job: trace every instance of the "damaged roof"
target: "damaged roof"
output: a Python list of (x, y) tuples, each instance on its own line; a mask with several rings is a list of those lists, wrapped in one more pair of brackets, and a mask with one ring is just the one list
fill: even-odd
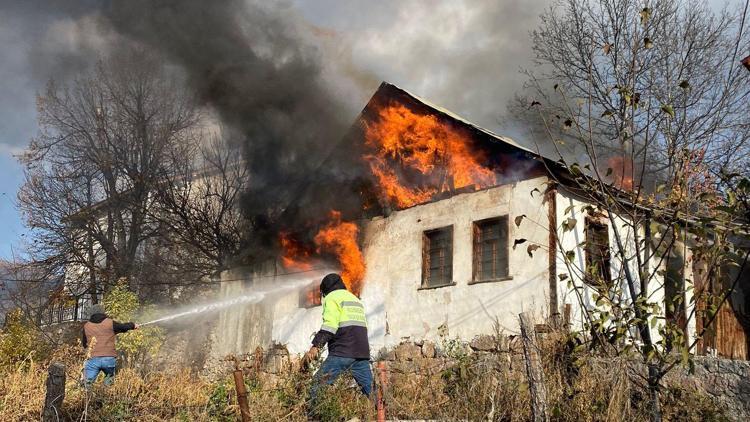
[(494, 141), (511, 147), (519, 151), (529, 155), (537, 159), (543, 159), (554, 163), (554, 161), (520, 144), (516, 141), (508, 136), (500, 135), (473, 123), (447, 109), (437, 105), (393, 84), (384, 81), (370, 99), (358, 118), (359, 121), (365, 113), (371, 106), (375, 102), (382, 101), (382, 98), (396, 99), (397, 98), (401, 100), (408, 98), (412, 104), (418, 105), (451, 120), (468, 129), (474, 132), (482, 135)]
[(440, 113), (445, 116), (450, 118), (477, 131), (483, 133), (496, 140), (510, 145), (520, 150), (539, 157), (543, 157), (538, 153), (533, 151), (523, 146), (513, 139), (509, 137), (497, 134), (485, 128), (478, 126), (471, 122), (447, 109), (432, 103), (404, 89), (392, 84), (386, 82), (382, 82), (378, 90), (384, 89), (397, 90), (418, 102)]

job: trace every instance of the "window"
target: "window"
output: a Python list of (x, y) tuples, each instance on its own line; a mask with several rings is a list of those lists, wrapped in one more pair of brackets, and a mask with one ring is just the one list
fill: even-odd
[(609, 241), (608, 226), (587, 217), (585, 228), (586, 241), (585, 250), (586, 272), (586, 281), (590, 284), (597, 286), (603, 285), (606, 286), (610, 284), (611, 280), (611, 272), (610, 267), (611, 263)]
[(428, 231), (423, 233), (423, 267), (422, 288), (442, 286), (452, 284), (452, 262), (453, 230), (452, 226)]
[(508, 219), (506, 215), (502, 217), (494, 218), (475, 222), (473, 228), (474, 235), (473, 262), (473, 281), (477, 282), (481, 281), (498, 280), (509, 276), (508, 253)]
[(305, 288), (300, 291), (300, 297), (299, 304), (300, 308), (310, 308), (318, 306), (322, 304), (321, 298), (320, 285), (316, 283), (316, 284), (309, 286)]

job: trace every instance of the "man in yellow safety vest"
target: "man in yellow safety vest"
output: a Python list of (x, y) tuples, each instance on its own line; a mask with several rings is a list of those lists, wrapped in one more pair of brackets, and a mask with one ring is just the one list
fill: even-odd
[(333, 273), (324, 277), (320, 286), (322, 296), (323, 314), (322, 326), (313, 339), (311, 348), (306, 354), (303, 360), (305, 364), (317, 358), (320, 351), (327, 343), (328, 349), (328, 356), (314, 377), (311, 393), (311, 397), (314, 401), (321, 383), (332, 384), (343, 372), (350, 371), (364, 395), (370, 396), (372, 389), (372, 374), (369, 361), (370, 356), (366, 316), (364, 306), (357, 296), (347, 290), (340, 275)]

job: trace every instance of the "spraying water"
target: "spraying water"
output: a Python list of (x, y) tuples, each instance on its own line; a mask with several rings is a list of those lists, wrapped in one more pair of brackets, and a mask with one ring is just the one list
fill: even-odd
[(261, 288), (256, 288), (244, 295), (232, 298), (201, 305), (147, 322), (139, 324), (139, 326), (144, 326), (172, 320), (198, 314), (219, 310), (241, 304), (256, 304), (270, 297), (276, 296), (299, 289), (308, 285), (317, 279), (309, 275), (303, 279), (282, 282), (271, 287)]

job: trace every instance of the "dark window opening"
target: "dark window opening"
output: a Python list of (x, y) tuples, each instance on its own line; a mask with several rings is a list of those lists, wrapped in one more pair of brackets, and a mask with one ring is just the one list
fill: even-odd
[(474, 235), (473, 262), (473, 281), (483, 281), (494, 280), (508, 277), (509, 273), (508, 254), (508, 219), (506, 215), (502, 217), (494, 218), (475, 222), (473, 228)]
[(452, 262), (453, 230), (452, 226), (423, 232), (423, 268), (422, 287), (433, 287), (447, 285), (452, 283)]
[(585, 279), (587, 283), (596, 286), (611, 286), (611, 261), (608, 226), (587, 218), (585, 227), (586, 237), (585, 252), (586, 274)]
[(300, 290), (300, 308), (310, 308), (322, 305), (320, 287), (319, 283)]

